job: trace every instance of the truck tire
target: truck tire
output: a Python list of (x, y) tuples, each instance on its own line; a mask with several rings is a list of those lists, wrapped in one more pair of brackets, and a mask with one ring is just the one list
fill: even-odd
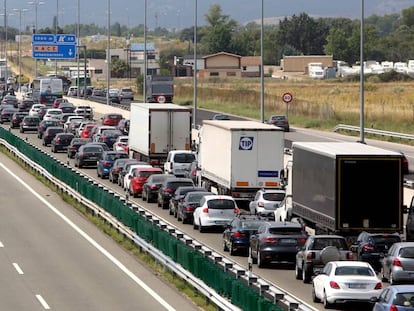
[(321, 261), (325, 264), (331, 261), (336, 261), (341, 259), (341, 255), (339, 249), (334, 246), (329, 246), (322, 249), (322, 250), (320, 254)]

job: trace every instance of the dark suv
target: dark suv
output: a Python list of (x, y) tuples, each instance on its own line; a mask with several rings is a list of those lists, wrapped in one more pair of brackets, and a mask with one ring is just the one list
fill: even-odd
[(157, 201), (158, 207), (162, 207), (164, 209), (168, 208), (170, 199), (173, 197), (176, 190), (179, 187), (185, 186), (194, 187), (194, 184), (192, 180), (187, 178), (176, 178), (172, 177), (165, 180), (164, 181), (158, 190), (158, 194)]
[(43, 134), (42, 140), (42, 144), (45, 146), (48, 146), (52, 141), (56, 134), (65, 132), (64, 131), (64, 129), (62, 127), (58, 126), (49, 126), (45, 131)]
[(197, 191), (206, 191), (206, 189), (201, 187), (187, 186), (181, 186), (176, 189), (176, 190), (171, 198), (169, 202), (169, 214), (174, 216), (176, 219), (177, 217), (178, 204), (182, 201), (184, 197), (188, 192)]
[(296, 279), (301, 279), (305, 283), (309, 283), (314, 274), (321, 271), (326, 263), (330, 261), (347, 260), (353, 260), (353, 253), (349, 248), (346, 240), (344, 237), (336, 235), (312, 235), (314, 236), (309, 236), (304, 246), (297, 252), (295, 268)]
[(356, 260), (364, 261), (370, 263), (376, 271), (380, 271), (381, 267), (381, 262), (384, 255), (393, 244), (397, 242), (401, 242), (401, 236), (397, 233), (390, 234), (386, 233), (370, 233), (365, 231), (360, 233), (357, 239), (356, 243), (351, 246), (351, 250), (356, 254)]
[(23, 133), (27, 131), (37, 131), (39, 123), (41, 122), (40, 118), (37, 116), (25, 116), (20, 124), (20, 132)]

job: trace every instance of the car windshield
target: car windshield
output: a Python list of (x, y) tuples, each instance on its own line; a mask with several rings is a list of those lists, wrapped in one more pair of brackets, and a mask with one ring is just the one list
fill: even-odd
[(342, 276), (346, 276), (344, 275), (351, 276), (353, 275), (358, 276), (373, 276), (375, 275), (372, 270), (367, 267), (351, 266), (340, 266), (342, 267), (337, 267), (335, 270), (335, 275)]
[(187, 195), (187, 201), (192, 202), (199, 202), (203, 196), (211, 194), (212, 193), (206, 192), (208, 193), (197, 193), (193, 192)]
[(208, 208), (215, 209), (233, 209), (235, 208), (235, 204), (234, 201), (226, 199), (211, 199), (213, 200), (209, 200), (207, 203)]
[(378, 235), (377, 235), (374, 235), (371, 237), (373, 242), (376, 244), (380, 244), (391, 245), (397, 242), (400, 242), (401, 240), (399, 236)]

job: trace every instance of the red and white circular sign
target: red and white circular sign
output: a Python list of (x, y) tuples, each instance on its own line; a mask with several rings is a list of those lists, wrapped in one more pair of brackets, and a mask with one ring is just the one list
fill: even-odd
[(157, 98), (157, 102), (160, 103), (165, 103), (166, 101), (166, 97), (163, 95), (159, 95)]
[(293, 101), (293, 98), (292, 94), (287, 92), (288, 93), (284, 93), (282, 96), (282, 100), (286, 103), (289, 103)]

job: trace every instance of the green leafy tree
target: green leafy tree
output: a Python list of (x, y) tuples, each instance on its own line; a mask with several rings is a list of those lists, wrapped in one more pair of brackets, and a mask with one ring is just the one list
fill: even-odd
[(111, 61), (111, 76), (116, 78), (120, 78), (127, 77), (127, 75), (129, 68), (128, 63), (124, 60), (122, 60), (118, 58), (113, 58)]
[(217, 4), (213, 4), (210, 8), (209, 12), (205, 15), (206, 21), (208, 25), (204, 28), (205, 34), (202, 42), (205, 44), (205, 48), (207, 49), (209, 53), (226, 52), (233, 52), (231, 48), (232, 44), (232, 38), (235, 28), (237, 25), (236, 21), (230, 19), (228, 15), (222, 14), (221, 6)]
[(408, 8), (403, 10), (402, 11), (401, 16), (402, 14), (402, 24), (403, 24), (409, 27), (414, 27), (414, 6), (412, 6)]

